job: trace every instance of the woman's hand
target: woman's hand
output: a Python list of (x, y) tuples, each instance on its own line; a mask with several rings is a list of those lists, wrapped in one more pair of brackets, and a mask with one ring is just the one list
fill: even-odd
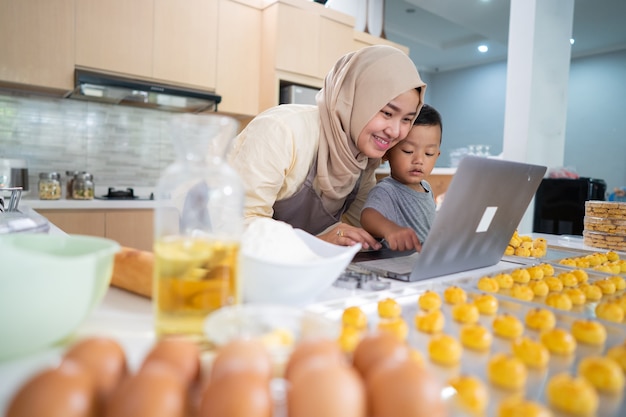
[(343, 246), (351, 246), (357, 243), (360, 243), (363, 249), (372, 249), (377, 250), (382, 247), (381, 243), (364, 230), (344, 223), (340, 223), (335, 227), (317, 237), (327, 242)]
[(385, 235), (384, 239), (387, 243), (390, 249), (395, 250), (401, 251), (405, 251), (414, 249), (418, 252), (422, 251), (421, 250), (421, 244), (415, 232), (412, 228), (397, 228)]

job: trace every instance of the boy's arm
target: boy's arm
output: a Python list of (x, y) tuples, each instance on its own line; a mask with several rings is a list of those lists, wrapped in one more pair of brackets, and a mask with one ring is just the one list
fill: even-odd
[(412, 228), (405, 228), (400, 226), (386, 218), (378, 211), (372, 208), (364, 208), (361, 214), (361, 224), (363, 228), (375, 237), (385, 239), (392, 250), (401, 250), (401, 251), (414, 249), (419, 252), (421, 249), (421, 244), (415, 232)]

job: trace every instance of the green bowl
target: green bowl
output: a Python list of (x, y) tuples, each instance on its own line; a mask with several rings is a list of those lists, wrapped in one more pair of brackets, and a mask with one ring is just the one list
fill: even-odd
[(25, 234), (0, 235), (0, 326), (0, 360), (34, 352), (58, 342), (71, 335), (101, 301), (111, 281), (115, 255), (121, 247), (117, 242), (104, 238), (76, 235)]

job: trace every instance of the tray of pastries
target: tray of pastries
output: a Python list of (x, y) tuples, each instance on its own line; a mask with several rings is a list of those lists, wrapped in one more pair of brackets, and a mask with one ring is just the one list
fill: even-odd
[[(546, 301), (550, 294), (567, 294), (556, 287), (544, 295), (522, 298), (513, 293), (514, 286), (544, 281), (550, 276), (560, 281), (559, 274), (572, 268), (556, 267), (546, 263), (543, 276), (515, 272), (525, 266), (501, 272), (511, 277), (511, 287), (501, 290), (494, 277), (471, 276), (448, 282), (429, 281), (391, 290), (314, 304), (309, 309), (341, 323), (342, 329), (338, 340), (343, 350), (352, 355), (356, 364), (363, 346), (374, 334), (391, 333), (410, 347), (418, 361), (432, 373), (443, 387), (442, 394), (451, 406), (451, 416), (501, 416), (510, 415), (543, 416), (589, 415), (611, 417), (626, 416), (624, 394), (626, 363), (626, 325), (610, 316), (600, 318), (595, 309), (604, 302), (624, 294), (622, 285), (611, 294), (602, 293), (599, 299), (563, 309), (558, 302)], [(606, 279), (602, 274), (589, 273), (585, 282), (591, 285)], [(523, 414), (507, 414), (515, 409)]]

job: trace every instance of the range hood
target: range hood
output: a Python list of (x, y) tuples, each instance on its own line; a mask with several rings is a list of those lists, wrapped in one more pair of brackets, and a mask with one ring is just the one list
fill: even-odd
[(124, 77), (119, 75), (78, 68), (75, 71), (75, 89), (65, 97), (114, 104), (129, 105), (163, 110), (196, 113), (208, 111), (217, 111), (217, 106), (221, 100), (221, 96), (203, 90), (157, 83)]

